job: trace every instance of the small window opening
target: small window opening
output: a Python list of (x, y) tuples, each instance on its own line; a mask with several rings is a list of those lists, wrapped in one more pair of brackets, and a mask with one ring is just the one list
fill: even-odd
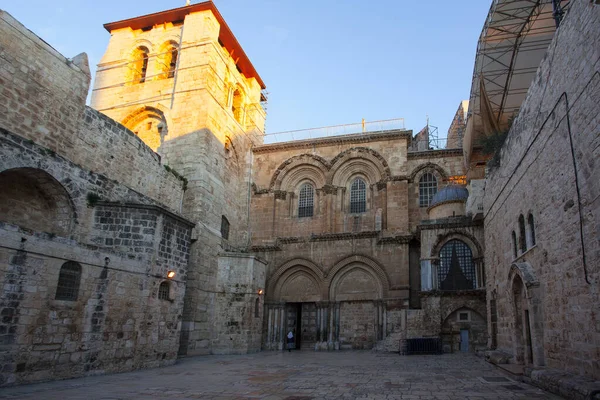
[(146, 78), (147, 71), (148, 65), (148, 56), (149, 52), (148, 49), (142, 46), (137, 48), (134, 52), (133, 59), (131, 67), (133, 70), (134, 77), (133, 78), (133, 82), (144, 83)]
[(350, 213), (361, 213), (366, 212), (366, 185), (364, 181), (360, 178), (356, 178), (353, 182), (351, 186), (350, 197)]
[(520, 215), (518, 220), (519, 226), (519, 241), (521, 252), (525, 252), (527, 249), (526, 236), (525, 223), (523, 215)]
[(518, 254), (517, 244), (517, 240), (515, 231), (512, 231), (512, 241), (513, 257), (516, 258), (517, 258)]
[(528, 222), (530, 233), (531, 244), (532, 246), (536, 244), (535, 230), (533, 214), (532, 216), (531, 212), (528, 216)]
[(228, 240), (229, 238), (230, 223), (229, 223), (228, 219), (224, 216), (222, 216), (221, 230), (221, 234), (223, 239)]
[(169, 300), (170, 288), (170, 284), (168, 281), (164, 281), (160, 284), (158, 294), (158, 299), (163, 300)]
[(81, 267), (78, 263), (69, 261), (63, 264), (60, 270), (55, 299), (60, 300), (73, 301), (77, 300), (81, 277)]
[(178, 55), (178, 50), (173, 48), (170, 52), (170, 60), (168, 68), (168, 78), (173, 78), (175, 74), (176, 67)]
[(467, 312), (460, 312), (459, 315), (459, 321), (469, 321), (469, 313)]

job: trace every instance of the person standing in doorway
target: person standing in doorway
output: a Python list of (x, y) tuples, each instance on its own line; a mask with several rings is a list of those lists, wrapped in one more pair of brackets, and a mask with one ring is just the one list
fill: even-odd
[(288, 352), (291, 352), (291, 349), (294, 348), (294, 335), (293, 330), (290, 330), (287, 335), (287, 346)]

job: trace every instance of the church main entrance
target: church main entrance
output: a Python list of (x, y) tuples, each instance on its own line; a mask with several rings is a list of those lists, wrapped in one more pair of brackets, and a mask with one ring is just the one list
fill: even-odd
[(296, 339), (296, 349), (313, 349), (317, 340), (317, 315), (316, 304), (313, 302), (307, 302), (303, 303), (286, 303), (286, 310), (287, 319), (286, 324), (286, 332), (293, 331)]

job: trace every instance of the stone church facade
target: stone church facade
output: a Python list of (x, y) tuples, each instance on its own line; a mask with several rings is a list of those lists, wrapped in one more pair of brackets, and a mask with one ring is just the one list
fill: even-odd
[[(477, 351), (492, 348), (512, 354), (516, 361), (533, 366), (568, 364), (567, 370), (597, 375), (598, 331), (586, 316), (597, 314), (597, 284), (581, 282), (581, 273), (595, 283), (597, 251), (592, 220), (597, 210), (597, 173), (592, 162), (580, 166), (578, 188), (566, 174), (562, 186), (546, 196), (540, 180), (520, 171), (530, 131), (539, 122), (532, 116), (544, 84), (541, 74), (502, 154), (501, 168), (489, 175), (484, 196), (482, 183), (472, 182), (467, 191), (460, 133), (447, 149), (433, 150), (410, 130), (392, 129), (264, 145), (265, 85), (212, 1), (106, 24), (111, 38), (98, 68), (90, 107), (84, 106), (91, 78), (85, 53), (68, 60), (1, 10), (0, 41), (5, 62), (0, 68), (0, 274), (4, 284), (0, 296), (1, 386), (166, 365), (184, 356), (282, 350), (288, 330), (295, 330), (298, 348), (316, 350), (372, 349), (401, 352), (408, 339), (440, 338), (444, 352)], [(599, 133), (594, 112), (597, 71), (572, 77), (575, 101), (570, 123), (585, 134), (575, 148), (588, 161)], [(555, 242), (554, 235), (571, 236), (580, 221), (583, 246), (568, 259)], [(598, 37), (590, 27), (581, 44), (582, 53), (593, 54)], [(575, 294), (558, 305), (555, 282), (569, 283)], [(557, 120), (556, 149), (566, 149), (564, 117)], [(564, 158), (532, 162), (541, 177)], [(504, 181), (515, 171), (537, 188), (532, 196), (525, 183)], [(584, 57), (556, 57), (567, 72), (580, 70), (571, 63)], [(576, 316), (581, 325), (569, 338), (561, 337)], [(597, 11), (587, 13), (586, 27), (598, 26)], [(556, 217), (567, 231), (548, 229)], [(564, 274), (563, 262), (573, 264), (572, 274)], [(525, 209), (526, 205), (544, 205), (543, 210)]]

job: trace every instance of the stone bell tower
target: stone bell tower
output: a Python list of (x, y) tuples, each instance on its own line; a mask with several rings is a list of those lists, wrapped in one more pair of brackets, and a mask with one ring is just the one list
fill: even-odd
[[(243, 352), (254, 350), (248, 343), (256, 340), (238, 336), (229, 329), (225, 338), (219, 318), (222, 313), (219, 307), (230, 286), (238, 287), (248, 281), (240, 307), (252, 304), (252, 311), (241, 315), (253, 315), (258, 301), (255, 295), (264, 284), (254, 276), (264, 265), (255, 268), (247, 254), (238, 260), (234, 254), (248, 245), (248, 221), (250, 188), (250, 148), (262, 142), (266, 114), (263, 106), (265, 84), (213, 3), (208, 1), (103, 25), (111, 35), (107, 50), (98, 66), (91, 103), (92, 107), (126, 126), (148, 146), (159, 154), (164, 165), (187, 180), (187, 187), (181, 209), (175, 210), (196, 223), (196, 240), (191, 250), (184, 308), (180, 354), (197, 354), (215, 352)], [(231, 277), (219, 270), (241, 263), (247, 274), (236, 278), (237, 286), (228, 281)], [(256, 332), (260, 347), (260, 320), (240, 321), (240, 332)], [(219, 345), (226, 340), (227, 346)]]

